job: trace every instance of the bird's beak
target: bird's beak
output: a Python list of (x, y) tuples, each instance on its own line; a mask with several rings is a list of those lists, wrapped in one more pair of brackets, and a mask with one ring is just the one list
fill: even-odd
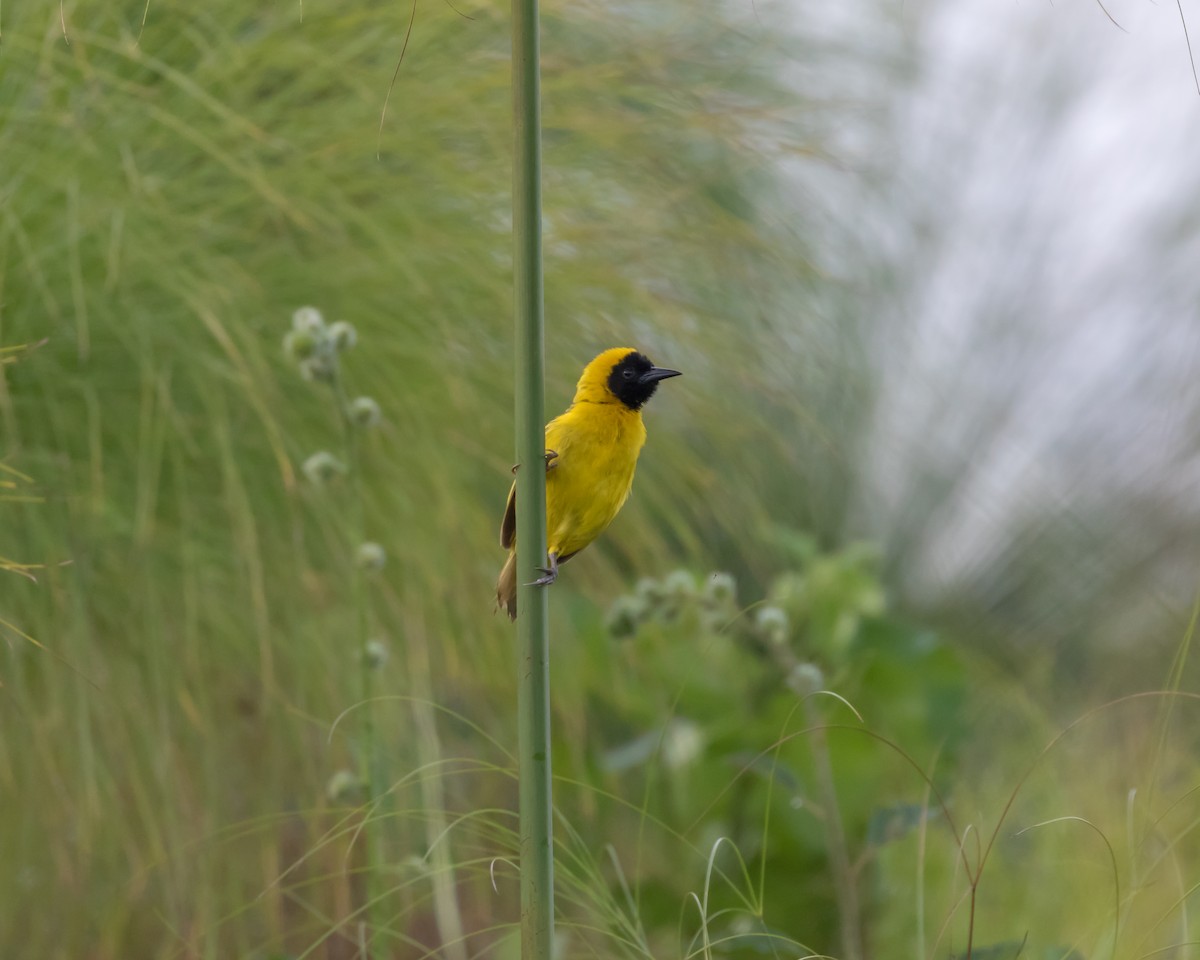
[(682, 375), (680, 371), (665, 368), (653, 367), (640, 376), (639, 383), (646, 384), (654, 383), (661, 380)]

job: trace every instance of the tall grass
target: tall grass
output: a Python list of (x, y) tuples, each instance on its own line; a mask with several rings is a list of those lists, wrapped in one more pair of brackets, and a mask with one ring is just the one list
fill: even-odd
[[(164, 3), (149, 12), (87, 4), (58, 10), (6, 9), (0, 80), (4, 163), (0, 336), (7, 345), (50, 338), (34, 361), (5, 372), (5, 462), (37, 480), (45, 504), (5, 504), (6, 555), (50, 565), (37, 584), (6, 578), (6, 617), (74, 669), (19, 641), (6, 651), (5, 788), (22, 813), (4, 824), (4, 940), (39, 955), (211, 952), (294, 949), (330, 926), (351, 941), (360, 849), (320, 848), (326, 883), (299, 899), (290, 866), (344, 815), (331, 809), (323, 785), (354, 760), (348, 725), (327, 736), (335, 716), (359, 699), (354, 619), (339, 588), (341, 526), (315, 505), (296, 468), (312, 449), (335, 442), (317, 397), (297, 391), (278, 349), (278, 322), (306, 301), (354, 321), (373, 349), (357, 358), (356, 377), (390, 414), (373, 443), (366, 525), (397, 547), (380, 589), (389, 609), (421, 611), (393, 637), (429, 664), (430, 692), (495, 730), (510, 729), (508, 633), (487, 615), (499, 553), (493, 537), (508, 475), (509, 263), (507, 251), (507, 29), (500, 7), (429, 11), (415, 31), (376, 160), (377, 119), (405, 20), (387, 5), (305, 11)], [(687, 332), (702, 320), (742, 337), (748, 316), (691, 289), (698, 264), (723, 260), (731, 242), (747, 243), (728, 282), (751, 289), (761, 266), (780, 257), (727, 208), (739, 187), (726, 153), (754, 172), (767, 167), (746, 121), (720, 100), (749, 82), (757, 49), (703, 17), (639, 28), (588, 7), (567, 18), (551, 7), (545, 29), (556, 41), (547, 74), (550, 242), (551, 403), (562, 404), (580, 364), (600, 346), (629, 341), (701, 375), (708, 340)], [(700, 507), (667, 495), (669, 475), (699, 491), (709, 480), (687, 469), (688, 424), (724, 402), (698, 393), (658, 418), (659, 459), (645, 461), (643, 502), (609, 552), (597, 552), (561, 594), (610, 596), (634, 557), (651, 568), (672, 550), (648, 516), (684, 532)], [(419, 762), (410, 709), (396, 705), (378, 712), (397, 769)], [(87, 913), (45, 925), (30, 906), (63, 892), (88, 901)], [(683, 70), (707, 113), (703, 131), (693, 126), (694, 107), (673, 100), (671, 74)], [(421, 818), (396, 831), (397, 850), (423, 851)], [(396, 657), (380, 685), (404, 689), (407, 657)], [(733, 351), (750, 377), (759, 346)], [(705, 199), (719, 187), (727, 206)]]
[[(45, 958), (356, 956), (367, 902), (362, 799), (327, 788), (358, 760), (355, 712), (362, 704), (357, 614), (344, 592), (344, 525), (298, 475), (306, 455), (337, 440), (321, 398), (297, 386), (278, 344), (279, 324), (302, 302), (353, 321), (371, 348), (354, 357), (356, 383), (388, 412), (368, 443), (363, 527), (391, 549), (373, 599), (394, 655), (375, 673), (375, 728), (387, 758), (387, 866), (369, 871), (381, 892), (377, 945), (385, 956), (515, 956), (517, 907), (511, 632), (488, 614), (500, 552), (493, 540), (511, 468), (507, 27), (500, 5), (422, 7), (379, 143), (378, 117), (409, 15), (387, 4), (254, 8), (223, 1), (206, 5), (145, 5), (4, 6), (0, 76), (0, 346), (49, 342), (0, 369), (1, 464), (22, 474), (20, 497), (0, 499), (0, 556), (38, 568), (35, 580), (0, 570), (0, 953)], [(795, 560), (781, 531), (807, 528), (828, 544), (842, 528), (854, 422), (869, 389), (841, 276), (811, 266), (822, 248), (850, 248), (815, 189), (801, 209), (775, 177), (782, 156), (805, 187), (829, 175), (822, 136), (844, 105), (782, 92), (771, 77), (795, 56), (819, 66), (846, 54), (791, 41), (777, 8), (710, 9), (672, 2), (639, 9), (550, 4), (544, 9), (548, 409), (564, 406), (580, 366), (601, 347), (630, 342), (688, 375), (653, 411), (635, 495), (604, 542), (578, 558), (555, 587), (555, 722), (557, 888), (563, 956), (801, 955), (834, 948), (838, 926), (806, 738), (779, 672), (729, 630), (674, 620), (617, 641), (602, 625), (608, 603), (639, 578), (685, 564), (736, 571), (744, 620)], [(848, 721), (826, 734), (871, 955), (943, 956), (966, 945), (963, 857), (996, 822), (1017, 781), (1057, 729), (1061, 678), (1007, 675), (912, 633), (891, 634), (872, 620), (826, 684), (852, 701), (869, 727), (907, 750), (949, 799), (958, 834), (933, 815), (884, 844), (870, 839), (888, 811), (927, 805), (929, 785), (895, 752)], [(1161, 699), (1117, 704), (1077, 727), (1041, 760), (1009, 811), (978, 884), (973, 941), (982, 948), (1029, 935), (1038, 948), (1135, 958), (1194, 938), (1195, 746), (1188, 702), (1157, 727)], [(1114, 885), (1107, 847), (1076, 820), (1015, 832), (1066, 815), (1094, 823), (1114, 850), (1121, 880), (1121, 930), (1109, 952)], [(836, 623), (842, 600), (819, 612)]]

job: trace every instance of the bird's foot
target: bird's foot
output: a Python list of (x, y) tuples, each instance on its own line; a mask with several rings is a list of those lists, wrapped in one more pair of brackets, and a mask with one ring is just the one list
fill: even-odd
[(558, 573), (558, 559), (556, 555), (552, 553), (549, 556), (549, 566), (535, 568), (544, 575), (526, 585), (533, 586), (548, 586), (556, 581)]
[[(545, 465), (546, 473), (558, 466), (555, 461), (558, 456), (557, 451), (551, 450), (546, 450), (544, 454)], [(511, 469), (511, 473), (515, 476), (519, 470), (520, 464), (516, 464)]]

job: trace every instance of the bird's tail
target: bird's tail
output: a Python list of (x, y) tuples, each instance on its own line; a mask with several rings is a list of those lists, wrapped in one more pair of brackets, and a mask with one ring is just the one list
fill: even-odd
[(510, 619), (515, 621), (517, 614), (517, 568), (515, 551), (511, 551), (504, 566), (501, 571), (496, 586), (496, 595), (497, 609), (504, 606)]

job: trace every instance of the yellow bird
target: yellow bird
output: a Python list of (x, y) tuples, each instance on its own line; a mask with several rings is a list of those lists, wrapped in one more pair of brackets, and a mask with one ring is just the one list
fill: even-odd
[[(547, 565), (534, 583), (545, 586), (555, 581), (559, 566), (587, 546), (610, 524), (630, 494), (637, 460), (646, 437), (640, 409), (653, 396), (660, 380), (680, 375), (679, 371), (658, 367), (634, 348), (620, 347), (604, 351), (585, 367), (570, 407), (547, 425), (545, 435), (547, 535)], [(497, 605), (505, 607), (511, 620), (516, 618), (516, 484), (510, 490), (501, 527), (501, 545), (510, 552), (496, 585)]]

